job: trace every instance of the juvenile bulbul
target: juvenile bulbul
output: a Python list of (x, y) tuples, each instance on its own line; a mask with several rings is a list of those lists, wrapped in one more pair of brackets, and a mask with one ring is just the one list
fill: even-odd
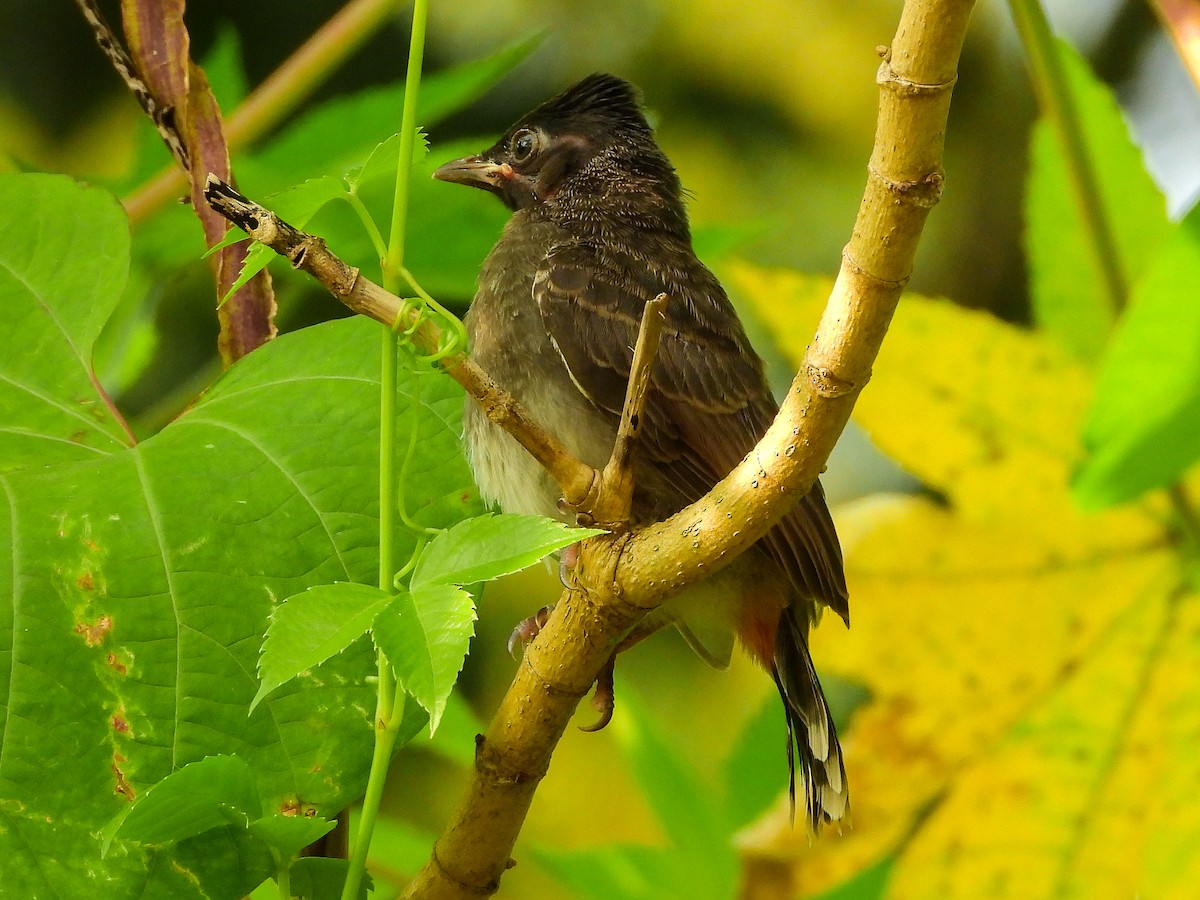
[[(488, 151), (441, 165), (434, 177), (491, 191), (514, 212), (483, 265), (476, 294), (465, 319), (472, 357), (584, 462), (601, 469), (614, 443), (643, 306), (662, 292), (670, 299), (634, 459), (634, 524), (662, 520), (704, 495), (754, 447), (778, 412), (763, 369), (721, 284), (695, 255), (678, 176), (656, 142), (631, 85), (609, 74), (587, 77), (522, 118)], [(748, 652), (772, 675), (785, 707), (793, 803), (798, 758), (807, 816), (813, 827), (844, 816), (848, 795), (840, 745), (808, 650), (808, 633), (824, 605), (849, 620), (841, 551), (820, 483), (752, 549), (715, 577), (670, 600), (653, 615), (676, 624), (695, 650), (715, 666), (727, 664), (735, 633)], [(559, 490), (541, 467), (473, 403), (466, 403), (465, 436), (471, 466), (484, 498), (508, 512), (558, 515)]]

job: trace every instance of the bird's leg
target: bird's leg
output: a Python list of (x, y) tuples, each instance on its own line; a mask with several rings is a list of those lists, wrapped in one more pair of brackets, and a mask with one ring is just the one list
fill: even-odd
[[(510, 655), (515, 656), (515, 651), (518, 641), (523, 649), (540, 633), (553, 609), (553, 604), (540, 608), (533, 616), (520, 621), (511, 633), (507, 644)], [(565, 589), (570, 590), (574, 587), (569, 580), (570, 573), (578, 563), (580, 547), (580, 543), (576, 542), (563, 549), (559, 555), (558, 574), (560, 582)]]
[(591, 705), (599, 714), (599, 718), (591, 726), (580, 726), (581, 731), (592, 733), (600, 731), (608, 725), (612, 718), (615, 706), (614, 678), (615, 674), (615, 664), (618, 651), (614, 651), (598, 675), (595, 684), (595, 690), (592, 697)]
[(615, 692), (614, 685), (615, 665), (618, 654), (628, 649), (661, 629), (666, 621), (648, 623), (643, 619), (617, 646), (597, 677), (591, 705), (600, 715), (599, 719), (590, 726), (580, 726), (580, 730), (590, 733), (598, 732), (607, 726), (612, 718), (615, 706)]
[(532, 616), (520, 621), (510, 635), (507, 645), (509, 653), (515, 658), (515, 650), (519, 641), (523, 651), (531, 641), (535, 639), (548, 620), (555, 606), (549, 605), (541, 608)]

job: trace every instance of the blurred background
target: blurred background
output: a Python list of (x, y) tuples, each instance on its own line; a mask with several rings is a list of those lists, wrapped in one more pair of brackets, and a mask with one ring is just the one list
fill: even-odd
[[(703, 0), (476, 0), (432, 4), (426, 66), (430, 73), (481, 56), (537, 30), (545, 33), (539, 47), (480, 101), (430, 131), (434, 157), (443, 143), (471, 138), (481, 150), (522, 113), (583, 75), (605, 69), (639, 84), (661, 143), (687, 186), (700, 250), (718, 266), (728, 256), (832, 276), (858, 207), (875, 124), (877, 47), (891, 41), (901, 4), (892, 0), (771, 0), (734, 6)], [(975, 13), (955, 90), (946, 150), (947, 188), (925, 231), (911, 287), (1019, 323), (1028, 320), (1021, 209), (1029, 130), (1037, 112), (1005, 4), (983, 0)], [(632, 694), (677, 741), (681, 754), (702, 774), (713, 774), (737, 735), (775, 692), (768, 679), (738, 659), (728, 674), (706, 669), (672, 632), (624, 656), (617, 675), (617, 719), (608, 731), (595, 735), (567, 734), (532, 811), (523, 842), (567, 849), (614, 841), (655, 843), (662, 835), (622, 759), (622, 694)], [(74, 5), (64, 0), (5, 0), (0, 6), (0, 172), (34, 168), (119, 184), (127, 175), (148, 125), (94, 43)], [(1056, 30), (1080, 49), (1116, 93), (1174, 216), (1189, 208), (1200, 194), (1200, 100), (1148, 5), (1137, 0), (1054, 1), (1045, 5)], [(198, 259), (194, 267), (147, 287), (140, 311), (154, 325), (143, 372), (122, 387), (117, 400), (148, 432), (173, 417), (218, 371), (211, 285)], [(195, 58), (204, 59), (222, 33), (236, 32), (250, 86), (259, 83), (342, 4), (332, 0), (232, 2), (191, 3), (187, 13)], [(513, 623), (556, 595), (556, 575), (540, 570), (517, 577), (484, 596), (478, 634), (461, 686), (472, 710), (486, 721), (514, 670), (504, 646)], [(459, 794), (465, 770), (451, 759), (416, 748), (403, 752), (390, 795), (390, 812), (416, 830), (439, 828)], [(408, 14), (403, 11), (317, 91), (312, 103), (403, 78)], [(916, 489), (916, 484), (873, 452), (862, 435), (852, 431), (843, 441), (825, 480), (834, 505), (883, 490)], [(342, 313), (331, 298), (291, 279), (280, 299), (283, 331)], [(566, 896), (536, 865), (522, 864), (506, 877), (506, 896)], [(863, 694), (853, 685), (834, 682), (829, 691), (843, 719)], [(758, 342), (780, 385), (790, 377), (782, 356), (766, 337)], [(461, 290), (438, 298), (460, 312), (471, 297)], [(112, 22), (120, 20), (114, 4), (102, 4)], [(784, 778), (780, 716), (779, 777)]]

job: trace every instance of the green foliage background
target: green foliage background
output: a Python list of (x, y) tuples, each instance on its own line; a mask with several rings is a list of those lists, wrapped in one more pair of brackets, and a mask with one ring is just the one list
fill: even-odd
[[(218, 377), (211, 296), (198, 229), (186, 207), (169, 206), (130, 232), (110, 195), (60, 177), (0, 178), (0, 288), (7, 325), (0, 357), (0, 545), (12, 553), (0, 576), (4, 717), (0, 771), (0, 886), (18, 896), (74, 896), (113, 876), (128, 893), (188, 895), (198, 871), (220, 897), (250, 891), (273, 867), (265, 848), (303, 843), (281, 812), (331, 813), (361, 791), (370, 752), (371, 650), (364, 640), (267, 696), (251, 713), (262, 632), (273, 604), (318, 583), (375, 581), (378, 330), (368, 322), (316, 322), (342, 315), (337, 304), (285, 269), (277, 271), (284, 337)], [(513, 117), (572, 78), (605, 67), (642, 83), (663, 143), (691, 191), (698, 246), (741, 296), (764, 302), (729, 265), (732, 257), (831, 274), (854, 216), (874, 122), (874, 46), (890, 37), (896, 5), (880, 1), (828, 10), (770, 1), (729, 19), (727, 6), (663, 1), (605, 6), (527, 3), (435, 4), (420, 122), (435, 146), (414, 172), (408, 264), (440, 299), (461, 310), (506, 213), (487, 196), (434, 184), (427, 175), (439, 162), (486, 146)], [(1196, 456), (1197, 334), (1194, 299), (1200, 262), (1195, 216), (1172, 226), (1106, 89), (1068, 56), (1120, 230), (1134, 301), (1124, 317), (1096, 305), (1096, 277), (1078, 233), (1061, 161), (1030, 100), (1018, 62), (994, 35), (996, 9), (983, 5), (964, 59), (948, 144), (949, 188), (923, 242), (914, 287), (1035, 323), (1097, 377), (1087, 420), (1067, 435), (1077, 500), (1092, 507), (1135, 498), (1184, 478)], [(739, 660), (729, 674), (708, 671), (666, 634), (622, 661), (616, 723), (600, 736), (567, 736), (529, 819), (520, 866), (504, 879), (509, 896), (728, 897), (764, 857), (796, 866), (806, 893), (841, 882), (829, 896), (873, 898), (912, 882), (891, 868), (911, 845), (882, 839), (823, 884), (807, 851), (758, 829), (784, 783), (781, 728), (768, 680)], [(62, 171), (125, 195), (168, 161), (162, 148), (74, 20), (54, 31), (19, 1), (0, 11), (0, 57), (0, 170)], [(259, 198), (300, 183), (277, 203), (329, 239), (334, 250), (368, 270), (374, 252), (346, 205), (334, 203), (348, 174), (384, 224), (388, 187), (359, 168), (396, 127), (404, 24), (399, 20), (274, 136), (233, 160), (243, 190)], [(473, 653), (434, 742), (416, 741), (400, 755), (373, 869), (383, 892), (420, 864), (454, 800), (479, 726), (512, 672), (503, 647), (511, 624), (554, 595), (556, 576), (532, 570), (487, 593)], [(411, 502), (439, 525), (479, 509), (456, 445), (461, 396), (447, 380), (423, 377), (416, 406), (400, 401), (399, 431), (419, 430)], [(238, 11), (219, 27), (198, 7), (188, 15), (211, 82), (226, 111), (336, 5), (306, 4), (258, 25)], [(103, 862), (89, 855), (129, 798), (190, 761), (234, 752), (251, 766), (212, 763), (212, 795), (231, 823), (159, 848), (136, 821), (115, 837)], [(897, 477), (845, 449), (831, 472), (835, 497), (864, 493)], [(878, 681), (840, 666), (829, 688), (843, 725), (866, 694), (889, 696)], [(752, 324), (782, 379), (801, 340), (783, 324)], [(38, 81), (12, 41), (52, 46), (57, 70)], [(1195, 555), (1180, 544), (1177, 588), (1193, 584)], [(1195, 721), (1200, 699), (1183, 690), (1175, 721)], [(910, 470), (953, 500), (955, 492), (907, 459)], [(1159, 494), (1150, 493), (1147, 516), (1170, 519)], [(121, 411), (117, 415), (96, 391), (92, 368)], [(1111, 70), (1111, 35), (1092, 62)], [(422, 728), (425, 714), (412, 703), (406, 731)], [(246, 838), (248, 820), (266, 843)]]

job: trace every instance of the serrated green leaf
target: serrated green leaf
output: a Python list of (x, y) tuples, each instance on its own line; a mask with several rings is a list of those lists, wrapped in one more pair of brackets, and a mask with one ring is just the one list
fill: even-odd
[[(399, 159), (399, 134), (393, 134), (375, 146), (367, 157), (366, 161), (360, 166), (351, 167), (346, 173), (345, 182), (351, 192), (357, 191), (361, 185), (388, 174), (394, 179)], [(427, 148), (427, 144), (418, 130), (421, 139), (421, 145)]]
[(178, 841), (201, 834), (210, 829), (231, 824), (244, 828), (261, 815), (261, 804), (253, 773), (246, 761), (234, 756), (211, 756), (184, 766), (155, 785), (123, 814), (113, 837), (143, 843), (161, 843)]
[(250, 833), (274, 849), (280, 858), (289, 859), (305, 847), (327, 834), (337, 825), (337, 821), (315, 816), (289, 815), (278, 814), (263, 817), (249, 824)]
[[(395, 134), (378, 144), (371, 152), (363, 165), (351, 168), (344, 178), (349, 190), (354, 193), (363, 185), (384, 177), (389, 184), (394, 184), (399, 158), (400, 135)], [(428, 137), (422, 129), (417, 128), (414, 143), (414, 160), (419, 161), (428, 153), (429, 147)]]
[(1073, 496), (1084, 508), (1095, 509), (1130, 500), (1151, 489), (1171, 485), (1200, 457), (1200, 208), (1196, 209), (1182, 222), (1138, 284), (1100, 367), (1095, 396), (1081, 437), (1088, 456), (1073, 477)]
[(462, 666), (474, 632), (475, 606), (469, 593), (453, 585), (424, 585), (402, 593), (377, 616), (372, 633), (377, 646), (386, 656), (396, 674), (398, 684), (428, 712), (430, 734), (436, 732), (439, 721)]
[(546, 517), (503, 514), (481, 516), (462, 522), (436, 536), (423, 551), (412, 578), (413, 587), (438, 584), (470, 584), (491, 580), (527, 568), (551, 553), (578, 541), (603, 533), (601, 529), (573, 528)]
[(311, 587), (303, 593), (290, 597), (273, 611), (258, 666), (261, 685), (250, 705), (252, 711), (263, 698), (304, 671), (316, 666), (344, 650), (369, 630), (376, 616), (392, 599), (389, 594), (373, 586), (343, 582)]
[(93, 381), (91, 364), (92, 346), (119, 300), (127, 275), (130, 240), (127, 223), (119, 204), (106, 191), (85, 187), (61, 175), (0, 175), (0, 224), (0, 304), (5, 316), (3, 350), (0, 354), (0, 472), (28, 466), (92, 459), (124, 449), (131, 441)]
[[(323, 176), (305, 181), (265, 199), (262, 204), (289, 224), (302, 229), (324, 206), (333, 201), (345, 197), (346, 192), (340, 180), (332, 176)], [(272, 262), (280, 257), (275, 251), (255, 241), (248, 251), (238, 276), (222, 299), (221, 304)], [(238, 228), (230, 228), (222, 240), (207, 251), (206, 257), (225, 247), (246, 239), (247, 235)]]
[[(1037, 324), (1082, 359), (1096, 359), (1104, 347), (1116, 316), (1088, 239), (1062, 151), (1048, 123), (1042, 119), (1034, 129), (1031, 148), (1031, 170), (1026, 192), (1026, 222), (1025, 247), (1030, 269), (1030, 293)], [(1103, 208), (1117, 242), (1118, 263), (1129, 285), (1139, 278), (1170, 230), (1164, 199), (1147, 172), (1139, 149), (1133, 143), (1121, 112), (1110, 90), (1092, 74), (1086, 63), (1069, 43), (1055, 42), (1068, 79), (1084, 133), (1086, 149), (1096, 175)]]

